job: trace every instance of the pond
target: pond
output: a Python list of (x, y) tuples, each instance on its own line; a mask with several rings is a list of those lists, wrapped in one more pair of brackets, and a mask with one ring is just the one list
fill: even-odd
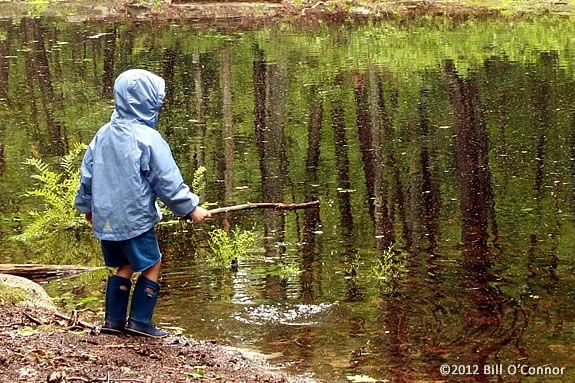
[[(59, 19), (26, 18), (0, 21), (0, 210), (2, 217), (0, 260), (32, 261), (28, 253), (8, 239), (28, 220), (23, 212), (39, 207), (37, 201), (22, 196), (35, 182), (23, 161), (32, 155), (55, 161), (76, 142), (87, 142), (111, 114), (113, 80), (121, 71), (135, 67), (149, 69), (167, 79), (167, 97), (158, 128), (169, 143), (187, 181), (199, 166), (205, 166), (208, 181), (203, 200), (223, 206), (248, 202), (301, 202), (319, 199), (322, 208), (295, 212), (251, 211), (215, 217), (209, 224), (163, 225), (159, 229), (164, 260), (163, 293), (156, 315), (158, 322), (181, 328), (194, 337), (261, 351), (291, 370), (328, 382), (344, 382), (348, 376), (364, 375), (385, 381), (571, 381), (573, 374), (575, 211), (575, 23), (569, 18), (548, 16), (531, 19), (460, 20), (428, 17), (373, 23), (283, 23), (251, 29), (224, 28), (211, 29), (184, 22), (170, 24), (102, 22), (69, 23)], [(207, 262), (209, 231), (215, 228), (252, 230), (256, 235), (255, 248), (232, 269), (218, 268)], [(85, 296), (83, 303), (99, 310), (101, 303), (88, 297), (102, 289), (103, 275), (54, 282), (49, 291), (55, 296)], [(514, 365), (566, 367), (564, 374), (543, 373), (508, 370)], [(452, 369), (444, 376), (439, 366), (446, 364)], [(56, 262), (63, 254), (47, 254)]]

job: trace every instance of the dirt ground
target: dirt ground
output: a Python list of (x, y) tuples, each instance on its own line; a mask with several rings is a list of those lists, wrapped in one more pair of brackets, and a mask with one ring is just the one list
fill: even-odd
[(139, 337), (119, 336), (98, 334), (97, 329), (86, 329), (91, 323), (74, 318), (70, 320), (60, 319), (56, 314), (36, 309), (25, 309), (9, 304), (1, 304), (0, 310), (0, 382), (46, 382), (50, 383), (71, 382), (140, 382), (144, 383), (161, 382), (217, 382), (304, 383), (304, 379), (290, 378), (266, 365), (264, 360), (226, 349), (209, 342), (199, 342), (183, 336), (172, 336), (159, 340)]
[[(447, 15), (466, 18), (498, 15), (499, 12), (489, 7), (463, 5), (453, 2), (414, 0), (381, 1), (373, 2), (362, 0), (286, 0), (275, 2), (223, 1), (189, 1), (175, 2), (167, 0), (151, 0), (143, 1), (125, 0), (95, 1), (81, 0), (52, 0), (48, 6), (40, 7), (34, 2), (27, 2), (8, 0), (0, 0), (3, 5), (0, 9), (0, 17), (22, 17), (28, 15), (64, 18), (71, 22), (104, 19), (139, 20), (151, 22), (182, 20), (190, 20), (200, 25), (206, 24), (212, 27), (224, 23), (228, 30), (231, 27), (246, 29), (253, 28), (280, 20), (323, 20), (339, 22), (352, 20), (357, 21), (408, 17), (422, 15)], [(554, 6), (548, 5), (549, 11)]]
[(319, 19), (338, 22), (353, 20), (371, 20), (409, 17), (423, 15), (447, 15), (459, 18), (482, 17), (491, 17), (504, 14), (522, 15), (547, 14), (552, 13), (571, 14), (572, 10), (571, 3), (564, 1), (545, 2), (538, 0), (527, 0), (518, 5), (505, 7), (505, 2), (497, 0), (485, 0), (479, 3), (467, 0), (455, 1), (425, 0), (395, 0), (381, 1), (359, 0), (303, 0), (247, 1), (169, 0), (157, 1), (155, 6), (146, 1), (114, 0), (106, 4), (114, 4), (110, 14), (114, 16), (146, 19), (150, 18), (170, 20), (183, 19), (202, 21), (239, 21), (246, 25), (274, 20), (289, 19)]

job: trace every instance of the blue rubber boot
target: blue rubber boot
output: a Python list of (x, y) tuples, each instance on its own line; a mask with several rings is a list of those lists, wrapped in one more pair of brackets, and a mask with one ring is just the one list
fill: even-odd
[(157, 329), (153, 324), (151, 319), (159, 294), (160, 288), (159, 284), (141, 275), (140, 275), (135, 286), (132, 300), (129, 319), (125, 329), (126, 334), (139, 335), (156, 338), (161, 338), (167, 336), (167, 332)]
[(108, 277), (105, 296), (105, 318), (104, 323), (101, 329), (101, 333), (116, 334), (122, 334), (126, 323), (126, 319), (127, 309), (130, 293), (132, 283), (129, 279), (116, 275)]

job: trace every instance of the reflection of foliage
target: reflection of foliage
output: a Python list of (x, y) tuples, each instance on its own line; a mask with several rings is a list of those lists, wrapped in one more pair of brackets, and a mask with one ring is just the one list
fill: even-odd
[(397, 285), (407, 270), (406, 267), (406, 261), (402, 254), (393, 251), (393, 247), (389, 247), (388, 249), (384, 250), (380, 258), (376, 260), (376, 265), (372, 267), (372, 276), (377, 279), (383, 292), (393, 295), (397, 292)]
[(103, 282), (108, 276), (108, 269), (103, 268), (98, 270), (77, 275), (70, 278), (54, 280), (44, 286), (45, 289), (59, 307), (63, 308), (68, 311), (88, 309), (96, 312), (101, 310), (102, 306), (102, 300)]
[(344, 265), (344, 273), (346, 277), (344, 278), (349, 279), (354, 279), (358, 276), (358, 271), (363, 263), (360, 258), (356, 256), (356, 254), (352, 255), (354, 256), (350, 256), (346, 257), (346, 261)]
[(347, 380), (353, 383), (363, 383), (380, 382), (380, 380), (374, 379), (367, 375), (352, 375), (350, 376), (346, 376)]
[(266, 267), (266, 274), (268, 275), (277, 276), (283, 280), (290, 280), (295, 277), (302, 273), (300, 266), (296, 264), (282, 260), (282, 262), (275, 264)]
[(33, 197), (38, 201), (43, 201), (43, 209), (39, 211), (34, 211), (30, 213), (32, 220), (21, 234), (12, 238), (21, 241), (38, 260), (43, 262), (70, 263), (76, 264), (80, 261), (93, 263), (93, 255), (97, 253), (95, 249), (95, 242), (92, 238), (90, 225), (78, 215), (74, 205), (74, 198), (79, 185), (79, 167), (77, 161), (80, 154), (87, 146), (79, 144), (60, 160), (60, 172), (52, 170), (49, 164), (40, 159), (32, 158), (26, 160), (25, 164), (30, 166), (36, 171), (31, 177), (39, 182), (38, 187), (25, 193), (25, 196)]
[(278, 265), (277, 274), (283, 279), (291, 279), (298, 275), (302, 273), (302, 271), (299, 266), (299, 265), (291, 263), (287, 263), (283, 262)]
[(45, 12), (49, 7), (50, 3), (50, 1), (46, 0), (27, 0), (27, 2), (30, 7), (28, 12), (30, 16), (39, 16)]
[(252, 248), (255, 241), (255, 235), (253, 232), (246, 230), (236, 230), (232, 231), (232, 235), (221, 229), (216, 229), (209, 233), (210, 237), (209, 244), (210, 247), (209, 260), (213, 265), (226, 267), (230, 265), (233, 261), (246, 256)]
[(199, 166), (195, 172), (194, 173), (192, 184), (192, 191), (196, 194), (198, 195), (204, 191), (206, 183), (206, 178), (205, 174), (207, 169), (203, 166)]

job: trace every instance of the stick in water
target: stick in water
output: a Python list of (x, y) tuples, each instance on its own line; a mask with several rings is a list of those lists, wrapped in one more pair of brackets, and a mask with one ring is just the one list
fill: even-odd
[(310, 208), (319, 207), (320, 202), (316, 200), (317, 201), (313, 201), (302, 203), (287, 204), (281, 203), (249, 203), (219, 208), (209, 210), (209, 214), (228, 213), (226, 212), (253, 209), (263, 209), (286, 210), (293, 210)]

